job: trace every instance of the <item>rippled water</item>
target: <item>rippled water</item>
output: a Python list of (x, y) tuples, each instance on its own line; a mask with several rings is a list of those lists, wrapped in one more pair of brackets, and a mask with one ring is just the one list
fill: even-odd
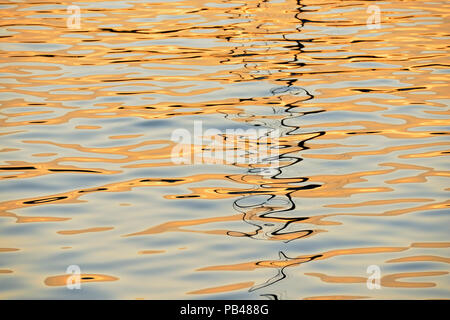
[[(450, 298), (448, 168), (449, 138), (448, 49), (450, 4), (446, 1), (360, 1), (288, 0), (82, 1), (73, 3), (81, 8), (81, 29), (68, 28), (67, 2), (33, 1), (1, 1), (0, 88), (1, 109), (0, 298), (83, 299), (278, 299), (357, 298), (394, 299)], [(262, 175), (263, 164), (173, 164), (171, 134), (180, 127), (192, 131), (196, 120), (206, 129), (266, 128), (282, 134), (276, 145), (280, 150), (279, 164), (271, 175)], [(70, 264), (81, 268), (81, 290), (70, 290), (65, 287)], [(378, 5), (382, 12), (380, 29), (368, 28), (368, 5)], [(381, 288), (369, 290), (366, 284), (371, 264), (381, 268)]]

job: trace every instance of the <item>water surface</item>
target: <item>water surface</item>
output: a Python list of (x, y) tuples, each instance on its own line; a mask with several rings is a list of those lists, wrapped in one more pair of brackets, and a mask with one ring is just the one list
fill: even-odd
[[(2, 1), (1, 5), (0, 84), (1, 115), (0, 292), (1, 299), (355, 299), (421, 299), (450, 298), (448, 169), (449, 139), (448, 51), (450, 4), (446, 1), (360, 1), (288, 0), (82, 1), (71, 3), (81, 8), (81, 27), (73, 30), (66, 25), (69, 15), (65, 1)], [(258, 164), (173, 164), (171, 134), (180, 127), (192, 131), (197, 120), (206, 128), (278, 130), (281, 138), (268, 144), (281, 152), (271, 175), (263, 174), (270, 161)], [(81, 290), (68, 290), (66, 269), (73, 264), (81, 269)], [(369, 290), (366, 284), (371, 264), (381, 268), (381, 289)], [(368, 5), (378, 5), (381, 10), (380, 29), (367, 28)]]

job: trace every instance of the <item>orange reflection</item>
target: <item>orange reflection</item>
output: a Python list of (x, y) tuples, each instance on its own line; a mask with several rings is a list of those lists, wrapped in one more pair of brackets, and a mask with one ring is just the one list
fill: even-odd
[[(99, 274), (81, 274), (80, 277), (80, 282), (82, 283), (99, 282), (104, 282), (115, 281), (119, 280), (119, 278), (111, 276)], [(72, 277), (74, 276), (69, 274), (67, 275), (62, 275), (47, 277), (44, 282), (47, 286), (65, 286), (67, 285), (67, 281)]]
[(210, 288), (193, 291), (186, 293), (189, 294), (212, 294), (228, 292), (232, 291), (241, 290), (253, 286), (254, 282), (241, 282), (243, 283), (239, 283)]

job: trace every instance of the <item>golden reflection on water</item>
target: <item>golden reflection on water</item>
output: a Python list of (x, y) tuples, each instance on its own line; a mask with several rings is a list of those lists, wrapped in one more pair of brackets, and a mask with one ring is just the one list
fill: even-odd
[[(119, 280), (118, 278), (106, 275), (96, 274), (81, 274), (80, 277), (80, 283), (95, 282), (115, 281)], [(67, 283), (70, 277), (73, 277), (70, 275), (63, 275), (59, 276), (54, 276), (46, 278), (44, 282), (47, 286), (66, 286)]]
[[(67, 28), (67, 4), (55, 1), (1, 2), (0, 85), (1, 165), (2, 198), (0, 204), (0, 298), (188, 298), (193, 296), (232, 299), (338, 299), (449, 298), (448, 250), (448, 162), (449, 146), (448, 51), (450, 5), (445, 1), (386, 1), (374, 4), (381, 6), (381, 29), (366, 28), (368, 1), (283, 0), (279, 1), (183, 0), (175, 1), (86, 1), (81, 4), (81, 29)], [(262, 128), (280, 131), (281, 136), (265, 142), (280, 151), (279, 162), (272, 176), (261, 174), (269, 163), (174, 164), (170, 156), (175, 145), (170, 136), (178, 128), (192, 130), (194, 121), (202, 121), (205, 128)], [(80, 266), (82, 290), (66, 290), (68, 265)], [(368, 265), (381, 267), (381, 290), (369, 290), (366, 286)], [(184, 149), (194, 157), (210, 146), (191, 143)], [(239, 135), (222, 134), (227, 141), (239, 141)], [(249, 141), (248, 147), (262, 141)]]

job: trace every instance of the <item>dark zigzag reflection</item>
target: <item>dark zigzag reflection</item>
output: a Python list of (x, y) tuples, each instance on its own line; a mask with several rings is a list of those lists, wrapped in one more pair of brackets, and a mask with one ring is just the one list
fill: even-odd
[[(238, 237), (247, 237), (259, 240), (272, 240), (281, 241), (285, 243), (312, 235), (315, 231), (307, 229), (288, 230), (292, 224), (307, 219), (307, 217), (294, 215), (296, 206), (291, 194), (301, 189), (311, 189), (320, 187), (320, 185), (307, 184), (300, 187), (286, 188), (287, 192), (282, 195), (269, 194), (259, 195), (246, 195), (234, 201), (233, 205), (234, 209), (242, 214), (242, 220), (254, 228), (252, 232), (229, 231), (228, 235)], [(258, 127), (262, 126), (270, 129), (268, 133), (259, 137), (258, 141), (265, 140), (275, 130), (279, 130), (280, 137), (295, 136), (302, 137), (295, 133), (300, 127), (293, 125), (289, 125), (288, 120), (298, 118), (309, 113), (323, 112), (323, 110), (304, 112), (295, 111), (301, 102), (313, 99), (313, 95), (303, 88), (295, 85), (298, 79), (294, 78), (285, 78), (285, 74), (277, 80), (281, 85), (270, 90), (271, 96), (266, 103), (272, 106), (267, 114), (263, 116), (248, 115), (248, 111), (243, 115), (238, 114), (233, 116), (240, 118), (248, 124)], [(304, 159), (297, 155), (299, 151), (308, 149), (304, 143), (326, 133), (317, 131), (315, 136), (297, 142), (300, 150), (283, 152), (283, 150), (293, 146), (289, 143), (271, 147), (279, 148), (279, 155), (275, 157), (269, 157), (262, 159), (256, 164), (249, 164), (248, 175), (261, 175), (265, 181), (255, 187), (263, 189), (277, 183), (286, 168), (295, 166)], [(253, 64), (245, 63), (243, 58), (243, 63), (249, 74), (244, 75), (236, 71), (230, 72), (237, 74), (243, 82), (250, 77), (252, 81), (257, 81), (265, 78), (264, 74), (274, 75), (277, 71), (269, 68), (265, 70), (255, 69)], [(291, 61), (283, 62), (283, 64), (294, 65), (298, 68), (305, 65), (298, 61), (298, 56), (302, 51), (303, 46), (299, 40), (289, 40), (282, 34), (283, 41), (289, 43), (284, 46), (297, 51)], [(262, 289), (286, 278), (283, 266), (275, 276), (263, 283), (250, 288), (249, 292)], [(296, 28), (300, 32), (305, 22), (298, 17), (302, 11), (302, 6), (298, 0), (295, 18), (299, 20), (300, 26)], [(249, 53), (244, 44), (235, 48), (232, 53), (242, 51), (244, 58)], [(283, 177), (295, 179), (295, 184), (308, 182), (308, 177)], [(260, 295), (270, 299), (279, 299), (275, 293)], [(279, 255), (280, 260), (286, 261), (290, 259), (280, 250)], [(267, 48), (265, 52), (270, 53), (271, 45), (266, 40), (265, 44)], [(260, 1), (256, 7), (260, 7), (268, 1)], [(262, 23), (255, 28), (262, 31)], [(229, 114), (225, 117), (233, 120)], [(273, 115), (282, 115), (282, 117), (273, 117)], [(264, 34), (268, 34), (269, 30), (265, 30)], [(274, 165), (278, 160), (280, 165)], [(232, 37), (226, 39), (231, 42)], [(245, 17), (244, 13), (238, 16)], [(249, 48), (255, 46), (250, 44)]]

